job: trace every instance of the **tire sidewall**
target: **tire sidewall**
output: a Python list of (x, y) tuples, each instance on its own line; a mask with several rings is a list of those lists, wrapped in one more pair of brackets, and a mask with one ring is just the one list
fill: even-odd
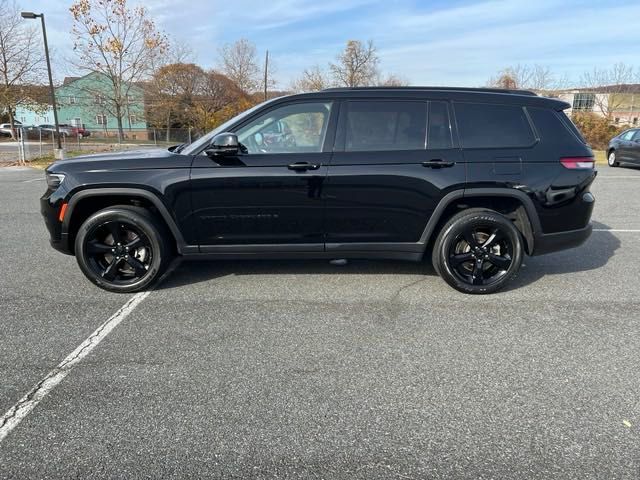
[[(616, 156), (615, 151), (611, 151), (608, 155), (607, 158), (608, 165), (611, 167), (615, 167), (616, 165)], [(612, 155), (613, 157), (613, 162), (612, 159)]]
[[(132, 210), (121, 208), (109, 208), (98, 212), (87, 219), (78, 230), (75, 241), (75, 254), (78, 265), (85, 276), (100, 288), (115, 292), (127, 293), (141, 290), (150, 285), (158, 276), (162, 268), (166, 254), (164, 243), (161, 238), (159, 230), (151, 219)], [(141, 230), (150, 241), (153, 253), (152, 260), (147, 273), (144, 277), (133, 283), (125, 285), (118, 285), (104, 280), (91, 269), (86, 258), (86, 243), (88, 234), (100, 225), (108, 221), (119, 221), (132, 224)]]
[[(465, 215), (446, 225), (441, 235), (441, 239), (438, 243), (438, 266), (437, 271), (446, 282), (454, 288), (461, 292), (475, 294), (486, 294), (498, 291), (517, 273), (521, 265), (523, 257), (523, 245), (520, 233), (510, 220), (497, 213), (487, 212)], [(511, 265), (504, 276), (496, 282), (488, 285), (471, 285), (460, 280), (455, 274), (447, 261), (449, 249), (463, 228), (472, 224), (485, 225), (489, 223), (494, 223), (508, 236), (513, 248)]]

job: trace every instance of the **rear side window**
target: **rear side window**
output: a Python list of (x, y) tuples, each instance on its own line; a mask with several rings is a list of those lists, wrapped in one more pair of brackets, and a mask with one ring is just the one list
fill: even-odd
[(418, 102), (355, 101), (347, 102), (345, 151), (376, 151), (424, 149), (425, 143), (427, 120), (427, 102)]
[(580, 140), (583, 143), (587, 143), (579, 130), (572, 121), (566, 113), (563, 111), (558, 113), (559, 117), (565, 126), (569, 128)]
[(563, 145), (574, 145), (579, 142), (586, 143), (575, 126), (567, 116), (562, 112), (558, 112), (552, 109), (535, 107), (528, 107), (527, 109), (538, 132), (543, 143)]
[(634, 136), (633, 135), (632, 140), (636, 141), (640, 141), (640, 130), (636, 130)]
[(459, 134), (463, 148), (493, 148), (516, 147), (527, 147), (532, 145), (534, 141), (534, 136), (524, 110), (521, 106), (471, 103), (455, 103), (454, 105)]
[(447, 102), (435, 101), (431, 101), (429, 109), (428, 131), (427, 148), (434, 149), (444, 149), (452, 147), (452, 142), (450, 118)]
[(621, 134), (621, 139), (626, 140), (630, 140), (634, 137), (635, 131), (633, 130), (632, 130), (625, 132), (622, 136)]

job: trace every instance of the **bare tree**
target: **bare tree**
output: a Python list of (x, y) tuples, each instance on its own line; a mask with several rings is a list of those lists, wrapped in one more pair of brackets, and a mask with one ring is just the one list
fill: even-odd
[(319, 91), (328, 88), (332, 85), (328, 74), (319, 65), (315, 65), (304, 70), (301, 76), (292, 83), (291, 89), (296, 92), (310, 92)]
[(381, 86), (392, 87), (400, 87), (409, 85), (409, 81), (401, 77), (394, 74), (388, 74), (385, 78), (381, 78), (377, 81), (377, 85)]
[(497, 76), (491, 78), (488, 82), (488, 86), (509, 89), (529, 89), (539, 91), (549, 91), (559, 88), (559, 83), (551, 71), (550, 67), (537, 64), (531, 65), (526, 65), (516, 64), (518, 65), (508, 67), (499, 72)]
[(364, 44), (357, 40), (349, 40), (346, 45), (344, 50), (336, 58), (336, 63), (329, 63), (329, 69), (333, 77), (334, 82), (339, 86), (352, 87), (374, 85), (378, 76), (378, 69), (379, 59), (377, 55), (377, 51), (371, 40)]
[(15, 138), (14, 123), (15, 107), (24, 100), (33, 101), (28, 84), (33, 83), (38, 83), (44, 60), (42, 47), (38, 43), (39, 37), (35, 28), (29, 26), (21, 19), (20, 10), (16, 4), (7, 0), (0, 0), (0, 109), (8, 111), (11, 134)]
[[(147, 10), (143, 7), (128, 8), (126, 0), (76, 0), (70, 8), (73, 20), (74, 49), (77, 55), (77, 67), (83, 70), (102, 74), (109, 85), (109, 93), (105, 103), (110, 109), (117, 120), (119, 138), (123, 139), (123, 117), (127, 111), (130, 90), (135, 84), (148, 77), (158, 58), (165, 54), (168, 44), (166, 37), (156, 29), (154, 22), (149, 18)], [(102, 88), (99, 92), (86, 92), (89, 96), (106, 94)]]
[(261, 82), (261, 71), (257, 57), (256, 49), (255, 45), (246, 39), (243, 38), (231, 44), (225, 44), (220, 50), (220, 63), (222, 72), (246, 93), (252, 93), (259, 89)]
[(595, 105), (605, 117), (610, 118), (613, 114), (617, 110), (626, 103), (631, 84), (638, 78), (632, 67), (622, 63), (616, 63), (610, 69), (602, 68), (604, 69), (595, 68), (591, 71), (586, 73), (582, 76), (581, 83), (586, 87), (595, 93), (594, 101)]

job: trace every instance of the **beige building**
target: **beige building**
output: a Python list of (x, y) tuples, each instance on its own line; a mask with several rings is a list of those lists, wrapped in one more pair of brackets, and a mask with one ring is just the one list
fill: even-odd
[(571, 108), (565, 111), (569, 115), (574, 112), (579, 111), (591, 111), (599, 115), (611, 117), (613, 122), (620, 125), (627, 125), (636, 126), (640, 125), (640, 85), (625, 85), (623, 86), (610, 86), (599, 89), (574, 89), (557, 92), (554, 96), (570, 104)]

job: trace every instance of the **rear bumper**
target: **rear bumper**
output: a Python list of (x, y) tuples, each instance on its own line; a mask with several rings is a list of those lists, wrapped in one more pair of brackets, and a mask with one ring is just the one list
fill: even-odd
[(536, 256), (572, 248), (582, 245), (590, 236), (593, 228), (591, 224), (588, 224), (585, 228), (563, 232), (539, 235), (535, 240), (532, 256)]

